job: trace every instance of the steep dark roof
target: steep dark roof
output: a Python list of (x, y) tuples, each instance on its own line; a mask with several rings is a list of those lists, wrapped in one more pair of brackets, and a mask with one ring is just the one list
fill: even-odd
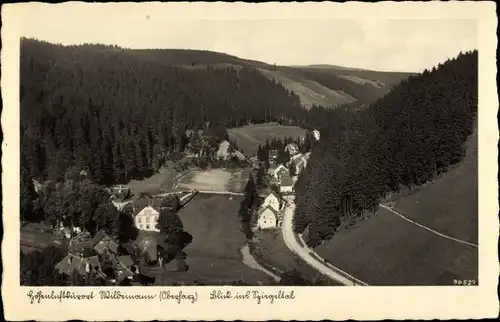
[(71, 275), (73, 271), (77, 271), (81, 276), (86, 274), (86, 268), (87, 262), (90, 266), (91, 270), (101, 273), (101, 267), (98, 256), (93, 256), (85, 258), (80, 257), (70, 253), (63, 258), (55, 267), (59, 272), (67, 275)]
[(120, 256), (117, 258), (119, 262), (120, 263), (126, 267), (130, 267), (135, 264), (134, 263), (131, 257), (132, 256), (127, 255), (125, 256)]
[(283, 186), (293, 186), (293, 181), (291, 177), (286, 173), (282, 175), (280, 179), (280, 185)]
[(101, 254), (107, 249), (108, 249), (115, 254), (117, 254), (118, 250), (119, 244), (116, 242), (110, 237), (102, 230), (101, 230), (89, 241), (89, 245), (97, 252)]
[(270, 150), (269, 152), (269, 156), (272, 157), (277, 157), (278, 155), (278, 150)]

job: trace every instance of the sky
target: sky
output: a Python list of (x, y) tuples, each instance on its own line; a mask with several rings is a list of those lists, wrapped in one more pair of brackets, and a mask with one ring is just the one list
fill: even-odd
[(301, 19), (260, 17), (248, 15), (244, 18), (228, 18), (219, 12), (218, 17), (198, 18), (186, 16), (161, 15), (158, 9), (148, 10), (135, 14), (116, 11), (112, 13), (94, 9), (85, 14), (81, 10), (63, 10), (59, 7), (49, 7), (43, 10), (30, 10), (23, 13), (20, 29), (21, 36), (65, 44), (98, 43), (116, 45), (129, 48), (178, 48), (210, 50), (277, 65), (299, 65), (326, 64), (385, 71), (421, 72), (457, 55), (461, 51), (476, 49), (478, 45), (478, 34), (477, 21), (469, 18), (452, 19), (448, 18), (418, 19), (343, 19), (322, 17), (317, 19), (305, 17)]

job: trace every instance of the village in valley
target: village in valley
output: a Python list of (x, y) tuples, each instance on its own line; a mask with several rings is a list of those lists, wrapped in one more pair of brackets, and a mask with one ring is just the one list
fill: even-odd
[[(284, 213), (294, 202), (294, 186), (300, 174), (306, 167), (312, 145), (319, 140), (319, 130), (313, 130), (294, 140), (290, 138), (266, 140), (265, 144), (259, 145), (256, 155), (247, 157), (234, 148), (235, 142), (221, 141), (217, 150), (209, 151), (210, 138), (204, 136), (203, 131), (186, 131), (186, 138), (189, 142), (180, 160), (170, 167), (177, 170), (170, 186), (163, 186), (159, 191), (148, 186), (138, 193), (126, 185), (113, 186), (102, 190), (109, 193), (109, 200), (117, 211), (131, 219), (118, 221), (117, 228), (91, 231), (63, 220), (48, 230), (54, 237), (53, 245), (67, 251), (66, 255), (54, 267), (57, 273), (77, 283), (96, 285), (151, 285), (164, 283), (164, 275), (188, 271), (184, 249), (196, 236), (191, 236), (183, 231), (183, 218), (181, 210), (199, 195), (223, 196), (229, 200), (243, 197), (239, 213), (228, 213), (223, 216), (240, 216), (241, 231), (246, 231), (246, 246), (242, 249), (255, 249), (250, 244), (259, 244), (259, 231), (278, 231), (282, 228)], [(244, 264), (276, 278), (275, 273), (261, 266), (249, 251), (241, 251)], [(174, 223), (180, 221), (179, 227), (168, 227), (172, 236), (178, 233), (188, 235), (187, 240), (171, 243), (163, 228), (172, 224), (163, 222), (173, 218)], [(219, 163), (213, 169), (198, 166), (199, 158), (210, 153), (214, 154)], [(41, 198), (52, 182), (41, 183), (33, 179), (34, 189)], [(236, 172), (236, 181), (229, 185), (227, 180), (214, 189), (213, 183), (218, 181), (217, 177), (225, 177), (229, 172), (232, 180)], [(84, 182), (89, 180), (87, 171), (83, 169), (78, 174), (76, 181)], [(122, 238), (116, 229), (126, 230), (128, 237)], [(197, 179), (208, 175), (208, 183)], [(33, 246), (22, 242), (22, 246), (28, 249)], [(184, 282), (175, 282), (175, 278), (169, 281), (175, 285)], [(208, 211), (202, 214), (209, 217), (213, 214)], [(60, 188), (62, 183), (58, 183), (53, 187)], [(244, 283), (243, 278), (236, 283)], [(274, 278), (275, 283), (281, 279)]]

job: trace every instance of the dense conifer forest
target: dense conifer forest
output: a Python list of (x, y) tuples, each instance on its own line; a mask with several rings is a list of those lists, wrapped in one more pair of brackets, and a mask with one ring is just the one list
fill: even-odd
[(21, 84), (20, 90), (21, 112), (21, 165), (26, 177), (57, 180), (64, 178), (68, 171), (73, 172), (85, 169), (95, 182), (103, 184), (118, 183), (145, 176), (156, 170), (165, 159), (173, 158), (176, 153), (182, 152), (187, 142), (185, 135), (186, 129), (204, 129), (213, 136), (222, 139), (226, 137), (225, 129), (250, 122), (275, 121), (286, 116), (289, 121), (297, 120), (303, 111), (298, 97), (275, 82), (266, 78), (254, 69), (218, 68), (211, 67), (188, 69), (165, 64), (154, 50), (128, 50), (110, 46), (93, 45), (73, 46), (60, 46), (23, 38), (21, 42)]
[[(321, 140), (313, 149), (308, 166), (298, 180), (296, 187), (297, 210), (294, 219), (294, 229), (298, 232), (304, 232), (309, 245), (314, 246), (331, 237), (341, 226), (350, 224), (355, 218), (376, 212), (381, 197), (405, 187), (410, 189), (435, 178), (450, 166), (460, 161), (465, 154), (462, 144), (472, 132), (477, 109), (478, 55), (475, 51), (465, 53), (417, 76), (413, 76), (399, 84), (389, 93), (366, 109), (356, 112), (339, 109), (332, 111), (316, 109), (315, 115), (325, 114), (324, 123), (315, 123), (321, 130)], [(314, 121), (322, 118), (314, 117)]]

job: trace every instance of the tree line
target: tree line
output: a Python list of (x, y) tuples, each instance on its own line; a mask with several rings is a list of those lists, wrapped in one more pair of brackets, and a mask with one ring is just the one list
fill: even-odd
[(461, 160), (465, 153), (463, 143), (472, 132), (474, 119), (477, 113), (478, 61), (477, 51), (464, 53), (416, 76), (412, 76), (398, 85), (389, 93), (366, 109), (356, 112), (340, 109), (332, 111), (316, 110), (316, 114), (330, 114), (330, 127), (321, 122), (317, 124), (321, 131), (321, 140), (313, 149), (308, 165), (296, 183), (296, 196), (297, 210), (294, 219), (294, 228), (296, 232), (304, 233), (308, 244), (313, 247), (332, 237), (335, 232), (355, 219), (378, 210), (379, 199), (388, 193), (406, 187), (410, 189), (433, 179)]

